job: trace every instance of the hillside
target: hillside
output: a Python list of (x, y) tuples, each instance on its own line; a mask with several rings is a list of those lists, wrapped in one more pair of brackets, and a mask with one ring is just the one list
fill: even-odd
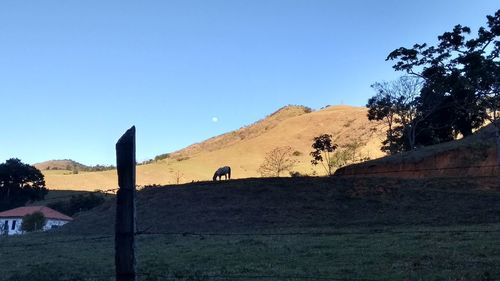
[(408, 152), (398, 154), (344, 167), (336, 171), (335, 175), (392, 177), (407, 178), (450, 177), (465, 177), (469, 176), (494, 177), (499, 175), (499, 169), (497, 161), (496, 132), (492, 123), (468, 137), (453, 141), (432, 146), (424, 147)]
[[(410, 225), (438, 226), (460, 224), (498, 223), (500, 219), (500, 190), (494, 180), (461, 179), (429, 180), (406, 180), (388, 179), (382, 182), (378, 179), (364, 178), (356, 179), (333, 177), (303, 177), (299, 178), (260, 178), (244, 179), (221, 182), (204, 182), (179, 185), (146, 188), (138, 192), (137, 200), (137, 219), (139, 231), (162, 232), (270, 232), (282, 230), (304, 228), (333, 228), (355, 227), (368, 228)], [(61, 230), (65, 233), (84, 234), (112, 234), (114, 230), (115, 209), (115, 198), (96, 209), (83, 213)]]
[(285, 120), (294, 117), (300, 116), (311, 112), (311, 109), (303, 106), (285, 106), (263, 119), (258, 121), (253, 124), (244, 127), (238, 130), (213, 137), (200, 143), (193, 144), (181, 150), (175, 152), (170, 155), (174, 158), (191, 157), (200, 153), (214, 151), (230, 146), (234, 145), (243, 140), (257, 137), (263, 134), (267, 131), (275, 127)]
[[(341, 106), (332, 106), (313, 112), (302, 106), (287, 106), (253, 124), (232, 132), (217, 136), (200, 143), (192, 145), (184, 149), (171, 153), (169, 158), (144, 165), (137, 166), (137, 185), (185, 183), (195, 181), (202, 181), (211, 179), (214, 171), (220, 166), (227, 165), (232, 167), (232, 178), (238, 178), (259, 177), (258, 169), (268, 151), (280, 146), (291, 146), (295, 154), (294, 159), (298, 163), (292, 170), (309, 175), (323, 175), (324, 171), (319, 167), (315, 167), (310, 164), (311, 159), (309, 155), (313, 138), (321, 134), (328, 133), (333, 135), (339, 144), (346, 144), (358, 139), (365, 144), (362, 149), (362, 154), (372, 159), (384, 156), (380, 149), (380, 144), (384, 134), (380, 124), (369, 121), (366, 116), (367, 111), (364, 107)], [(44, 171), (47, 185), (50, 189), (64, 189), (83, 190), (106, 189), (117, 187), (116, 171), (111, 170), (102, 172), (83, 172), (76, 174), (61, 173), (61, 171)]]

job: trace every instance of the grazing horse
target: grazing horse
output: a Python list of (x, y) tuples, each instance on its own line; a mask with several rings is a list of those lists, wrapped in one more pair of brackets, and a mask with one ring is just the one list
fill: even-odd
[(217, 176), (218, 177), (220, 181), (222, 176), (224, 176), (226, 180), (230, 179), (231, 177), (231, 168), (228, 166), (223, 166), (225, 167), (221, 167), (215, 171), (213, 178), (213, 181), (215, 181), (217, 180)]

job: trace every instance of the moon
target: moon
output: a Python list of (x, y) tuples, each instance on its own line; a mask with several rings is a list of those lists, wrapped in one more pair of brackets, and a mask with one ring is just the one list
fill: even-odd
[(219, 121), (218, 117), (212, 117), (211, 121), (212, 119), (212, 122), (217, 123)]

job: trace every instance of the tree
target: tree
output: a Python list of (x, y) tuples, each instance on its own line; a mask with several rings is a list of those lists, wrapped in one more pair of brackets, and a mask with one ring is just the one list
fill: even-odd
[(337, 149), (338, 145), (333, 143), (332, 139), (332, 135), (327, 134), (323, 134), (314, 138), (312, 146), (313, 150), (310, 154), (313, 158), (310, 162), (314, 165), (317, 165), (321, 163), (327, 174), (328, 175), (332, 175), (334, 164), (332, 160), (333, 152)]
[(19, 159), (13, 158), (8, 160), (4, 163), (0, 164), (0, 210), (3, 210), (24, 205), (28, 201), (42, 200), (47, 193), (48, 192), (45, 186), (44, 176), (38, 169), (33, 166), (22, 163)]
[(23, 218), (21, 226), (21, 230), (27, 232), (32, 232), (40, 230), (42, 230), (46, 223), (46, 218), (42, 212), (34, 212), (34, 213), (26, 215)]
[(382, 143), (383, 145), (381, 150), (393, 155), (398, 152), (410, 150), (416, 148), (416, 139), (419, 126), (423, 118), (418, 114), (417, 105), (417, 99), (422, 88), (422, 84), (423, 80), (418, 77), (407, 76), (403, 76), (395, 81), (376, 83), (371, 86), (378, 93), (370, 99), (366, 105), (368, 108), (368, 120), (382, 121), (387, 125), (386, 138)]
[[(428, 142), (430, 144), (453, 138), (459, 134), (466, 136), (471, 135), (473, 131), (483, 125), (485, 120), (490, 120), (494, 122), (498, 119), (500, 92), (500, 64), (499, 60), (500, 48), (500, 9), (492, 16), (487, 16), (487, 27), (479, 28), (476, 38), (469, 38), (471, 28), (457, 24), (452, 31), (443, 33), (438, 39), (439, 43), (435, 46), (429, 46), (425, 44), (416, 44), (411, 48), (400, 47), (389, 54), (386, 60), (394, 60), (393, 69), (423, 78), (424, 82), (418, 101), (418, 111), (420, 115), (427, 117), (422, 122), (426, 129), (421, 135), (422, 143)], [(500, 139), (500, 130), (497, 124), (497, 135)]]
[(295, 165), (295, 161), (291, 158), (292, 156), (292, 148), (289, 146), (285, 146), (281, 147), (277, 147), (266, 153), (264, 161), (259, 167), (258, 172), (263, 176), (272, 176), (279, 177), (281, 173), (285, 171), (289, 171)]

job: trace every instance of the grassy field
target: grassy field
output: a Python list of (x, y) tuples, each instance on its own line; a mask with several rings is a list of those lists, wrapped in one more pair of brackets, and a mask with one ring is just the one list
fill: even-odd
[[(495, 179), (415, 180), (327, 178), (288, 178), (284, 179), (253, 179), (214, 183), (210, 182), (163, 187), (147, 188), (139, 192), (137, 206), (138, 228), (137, 243), (139, 280), (500, 280), (500, 189)], [(55, 232), (0, 238), (0, 280), (114, 280), (114, 244), (113, 235), (114, 201), (109, 201), (100, 207), (78, 216), (73, 223)]]

